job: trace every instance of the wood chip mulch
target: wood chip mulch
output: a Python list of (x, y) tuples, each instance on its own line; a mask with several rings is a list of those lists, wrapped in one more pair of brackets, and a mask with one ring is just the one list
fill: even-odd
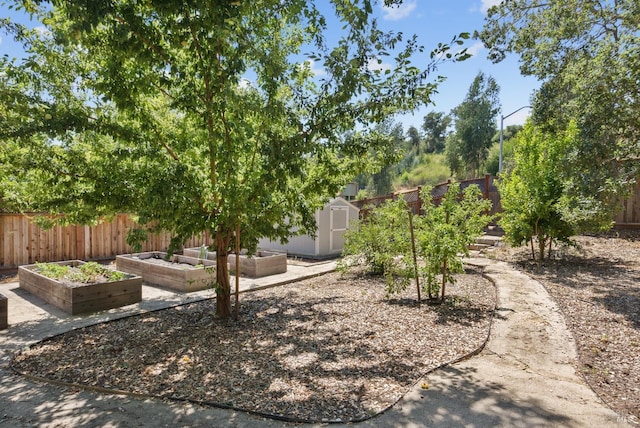
[(496, 258), (512, 262), (519, 269), (542, 283), (561, 308), (568, 326), (572, 332), (577, 344), (579, 357), (578, 368), (594, 391), (614, 410), (632, 425), (640, 425), (640, 231), (629, 231), (597, 236), (583, 236), (576, 238), (579, 249), (558, 249), (552, 253), (553, 258), (540, 263), (531, 261), (529, 250), (525, 248), (516, 249), (505, 247), (494, 253)]
[(93, 387), (108, 388), (136, 393), (206, 402), (299, 421), (354, 421), (368, 418), (391, 406), (428, 371), (480, 349), (488, 337), (495, 301), (495, 286), (478, 272), (471, 270), (457, 277), (457, 285), (447, 287), (447, 300), (443, 305), (417, 304), (415, 286), (395, 298), (386, 298), (382, 280), (374, 277), (330, 274), (296, 283), (241, 295), (240, 320), (221, 320), (215, 317), (215, 301), (209, 300), (89, 327), (66, 333), (35, 345), (15, 358), (13, 366), (17, 371), (48, 379)]

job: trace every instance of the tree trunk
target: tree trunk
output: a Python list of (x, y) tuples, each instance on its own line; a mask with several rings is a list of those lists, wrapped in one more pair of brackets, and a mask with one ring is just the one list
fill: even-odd
[(445, 296), (446, 280), (448, 266), (447, 265), (447, 259), (445, 258), (443, 263), (442, 270), (442, 275), (441, 294), (440, 301), (442, 304), (445, 300)]
[(231, 288), (228, 265), (228, 253), (226, 248), (221, 248), (218, 246), (216, 254), (216, 310), (217, 316), (223, 319), (231, 318)]
[(417, 257), (415, 243), (415, 236), (413, 226), (413, 222), (412, 220), (413, 214), (410, 210), (408, 213), (409, 219), (409, 224), (411, 236), (412, 252), (414, 267), (415, 278), (416, 282), (418, 305), (420, 305), (421, 301), (421, 292), (419, 280), (419, 275), (417, 261)]
[(546, 245), (546, 239), (543, 235), (539, 235), (538, 237), (539, 251), (539, 260), (542, 261), (544, 260), (545, 249)]
[(532, 259), (533, 260), (535, 260), (535, 252), (534, 248), (533, 237), (530, 237), (529, 240), (531, 249)]

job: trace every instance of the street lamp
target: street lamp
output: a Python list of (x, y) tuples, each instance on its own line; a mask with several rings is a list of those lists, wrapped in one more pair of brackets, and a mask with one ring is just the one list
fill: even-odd
[(504, 119), (505, 119), (525, 108), (532, 108), (531, 106), (527, 105), (528, 106), (523, 106), (505, 116), (501, 114), (500, 129), (499, 153), (499, 173), (501, 173), (503, 169), (503, 125)]

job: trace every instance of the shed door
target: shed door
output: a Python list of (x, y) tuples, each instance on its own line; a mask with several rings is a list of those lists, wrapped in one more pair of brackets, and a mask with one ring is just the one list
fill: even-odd
[(348, 207), (335, 206), (330, 208), (330, 252), (337, 252), (342, 251), (344, 244), (344, 235), (347, 229), (348, 223)]

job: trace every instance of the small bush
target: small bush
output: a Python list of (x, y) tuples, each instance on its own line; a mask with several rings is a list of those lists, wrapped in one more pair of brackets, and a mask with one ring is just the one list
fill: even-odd
[(418, 272), (423, 278), (422, 289), (428, 292), (430, 298), (439, 298), (443, 302), (445, 293), (445, 284), (454, 282), (453, 274), (463, 272), (462, 255), (468, 255), (468, 247), (482, 232), (491, 219), (486, 213), (491, 207), (491, 202), (483, 199), (480, 190), (477, 186), (468, 186), (460, 196), (459, 183), (451, 183), (447, 193), (439, 206), (434, 206), (430, 201), (430, 188), (422, 189), (424, 215), (415, 217), (413, 222), (416, 247), (415, 259), (412, 247), (410, 219), (407, 203), (402, 199), (388, 202), (372, 210), (366, 219), (361, 221), (345, 235), (344, 258), (339, 264), (339, 269), (343, 271), (349, 270), (355, 265), (362, 265), (373, 274), (384, 275), (388, 295), (404, 291)]

